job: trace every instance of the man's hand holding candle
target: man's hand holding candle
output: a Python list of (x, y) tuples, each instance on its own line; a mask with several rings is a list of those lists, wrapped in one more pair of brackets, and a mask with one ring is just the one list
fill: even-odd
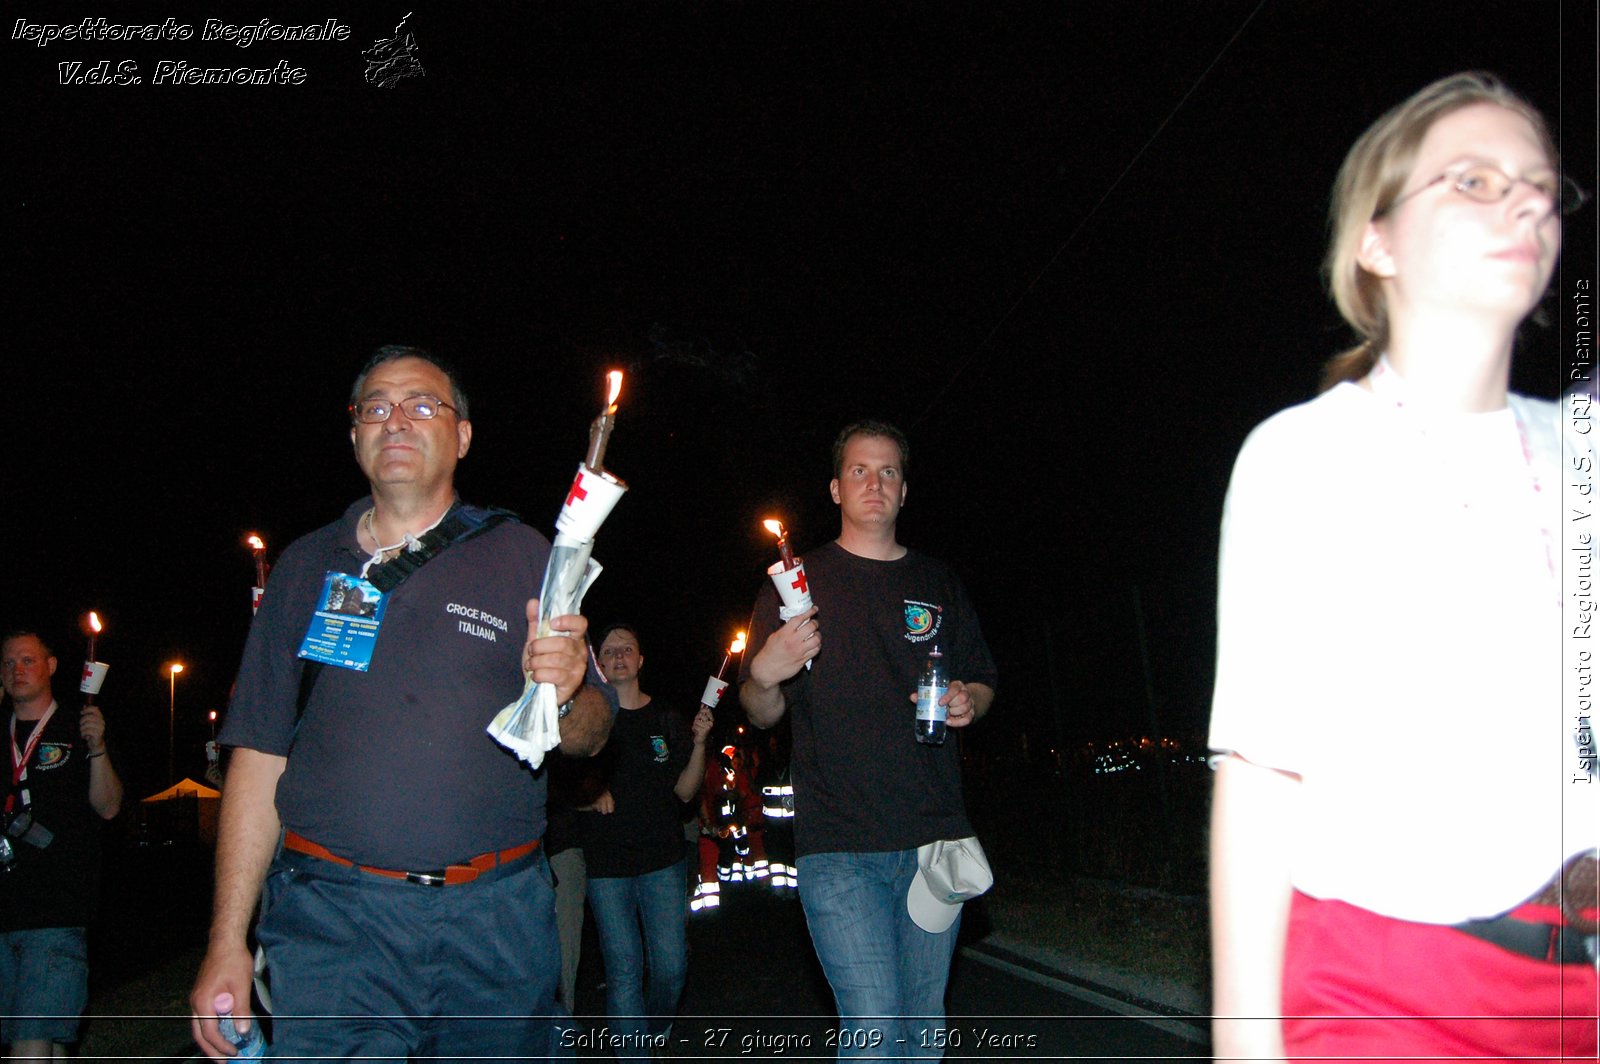
[(609, 703), (599, 690), (584, 686), (589, 656), (586, 635), (589, 621), (579, 614), (558, 615), (551, 620), (552, 635), (537, 638), (539, 599), (530, 599), (526, 606), (529, 635), (523, 650), (522, 667), (534, 683), (549, 683), (554, 687), (558, 704), (573, 703), (570, 713), (559, 721), (560, 747), (564, 753), (573, 756), (591, 756), (603, 746), (609, 730), (611, 716)]
[(91, 756), (104, 752), (106, 723), (100, 708), (91, 704), (86, 704), (80, 712), (80, 733)]
[(537, 637), (539, 601), (536, 597), (527, 602), (528, 636), (523, 653), (523, 670), (535, 682), (552, 684), (556, 689), (558, 703), (563, 704), (573, 698), (584, 683), (588, 657), (585, 636), (588, 625), (587, 619), (577, 614), (560, 615), (552, 619), (551, 626), (555, 634), (541, 638)]
[(809, 661), (817, 656), (821, 648), (820, 626), (816, 618), (817, 608), (812, 606), (783, 624), (767, 640), (750, 664), (750, 679), (764, 688), (771, 688), (792, 677)]

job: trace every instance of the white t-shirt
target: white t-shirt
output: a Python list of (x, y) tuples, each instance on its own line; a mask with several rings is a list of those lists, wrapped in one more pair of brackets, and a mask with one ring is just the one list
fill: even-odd
[(1504, 913), (1537, 891), (1571, 854), (1596, 845), (1598, 783), (1572, 784), (1578, 753), (1562, 698), (1561, 527), (1562, 454), (1557, 404), (1512, 396), (1509, 408), (1493, 413), (1426, 415), (1345, 383), (1262, 423), (1248, 438), (1236, 463), (1224, 512), (1219, 583), (1218, 658), (1210, 746), (1302, 777), (1299, 829), (1287, 840), (1295, 887), (1406, 920), (1447, 923)]

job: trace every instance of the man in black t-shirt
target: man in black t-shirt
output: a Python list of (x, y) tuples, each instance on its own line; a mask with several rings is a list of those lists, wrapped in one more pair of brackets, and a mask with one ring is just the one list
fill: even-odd
[(619, 1056), (650, 1056), (650, 1050), (665, 1045), (687, 974), (685, 851), (678, 806), (697, 795), (705, 767), (705, 743), (713, 722), (711, 711), (702, 705), (688, 730), (676, 712), (656, 702), (640, 688), (639, 673), (643, 661), (636, 632), (629, 626), (612, 625), (603, 632), (599, 652), (602, 670), (615, 689), (621, 708), (601, 759), (606, 768), (607, 788), (581, 815), (580, 824), (588, 876), (587, 889), (605, 962), (607, 1010), (623, 1042), (615, 1046)]
[(986, 713), (995, 694), (995, 667), (964, 588), (947, 565), (899, 544), (895, 526), (906, 497), (907, 442), (897, 428), (870, 420), (849, 426), (836, 439), (830, 494), (841, 510), (840, 536), (803, 559), (814, 607), (780, 624), (775, 586), (763, 585), (751, 623), (751, 654), (741, 670), (740, 700), (754, 724), (770, 728), (787, 713), (792, 724), (795, 827), (799, 891), (818, 958), (833, 989), (842, 1023), (862, 1030), (868, 1044), (840, 1050), (940, 1057), (939, 1040), (923, 1035), (943, 1018), (943, 998), (960, 917), (941, 933), (925, 932), (908, 915), (906, 896), (917, 870), (919, 845), (973, 835), (962, 801), (958, 744), (924, 745), (915, 740), (914, 694), (921, 665), (936, 646), (948, 664), (947, 727), (964, 729)]
[(87, 993), (86, 928), (93, 918), (97, 897), (100, 859), (100, 823), (117, 815), (124, 790), (105, 748), (105, 719), (98, 707), (87, 705), (75, 716), (60, 709), (50, 686), (59, 661), (36, 632), (15, 630), (0, 641), (0, 681), (11, 704), (9, 773), (6, 780), (0, 862), (11, 866), (0, 873), (0, 1042), (9, 1043), (12, 1058), (51, 1057), (53, 1045), (74, 1042)]

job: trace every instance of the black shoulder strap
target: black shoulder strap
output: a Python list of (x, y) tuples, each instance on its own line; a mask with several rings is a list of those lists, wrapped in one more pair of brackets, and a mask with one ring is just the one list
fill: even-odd
[(419, 547), (414, 550), (403, 550), (396, 558), (368, 570), (367, 580), (385, 595), (397, 587), (407, 578), (450, 546), (470, 539), (504, 522), (519, 520), (513, 512), (494, 508), (481, 509), (459, 505), (436, 527), (419, 538)]
[[(496, 508), (477, 508), (458, 504), (437, 526), (419, 538), (420, 549), (402, 551), (395, 559), (370, 569), (366, 579), (386, 595), (411, 575), (450, 546), (470, 539), (508, 521), (520, 522), (519, 516), (512, 511)], [(308, 661), (303, 668), (297, 699), (295, 719), (296, 728), (305, 710), (322, 669), (322, 663)]]

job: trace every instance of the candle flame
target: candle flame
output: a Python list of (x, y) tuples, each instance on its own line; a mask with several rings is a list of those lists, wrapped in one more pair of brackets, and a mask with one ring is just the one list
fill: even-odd
[(254, 550), (260, 551), (265, 549), (265, 544), (261, 537), (255, 533), (251, 533), (246, 540), (247, 545)]
[(774, 519), (765, 519), (762, 523), (765, 528), (781, 540), (787, 538), (787, 533), (780, 520)]
[(746, 643), (746, 633), (743, 631), (738, 631), (728, 650), (729, 655), (739, 654), (745, 649)]
[(608, 413), (614, 413), (622, 386), (623, 372), (619, 370), (612, 370), (607, 373), (609, 384), (609, 393), (607, 403)]
[(90, 627), (97, 634), (103, 630), (102, 624), (95, 611), (90, 611), (88, 615)]

